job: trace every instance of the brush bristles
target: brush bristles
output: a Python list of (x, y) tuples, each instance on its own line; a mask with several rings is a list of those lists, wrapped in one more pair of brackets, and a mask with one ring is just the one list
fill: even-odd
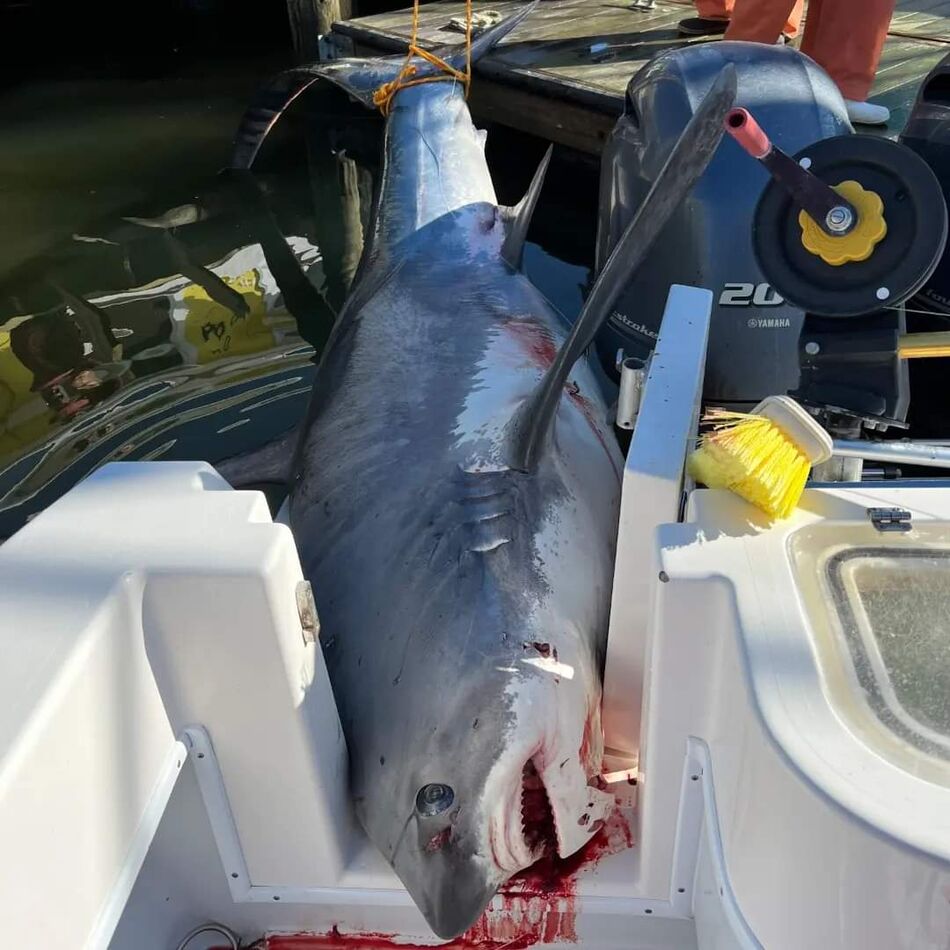
[(694, 479), (710, 488), (728, 488), (774, 518), (785, 518), (792, 512), (800, 499), (808, 477), (811, 465), (809, 459), (772, 420), (759, 416), (714, 410), (703, 418), (715, 424), (713, 430), (704, 436), (699, 447), (689, 458), (688, 471)]

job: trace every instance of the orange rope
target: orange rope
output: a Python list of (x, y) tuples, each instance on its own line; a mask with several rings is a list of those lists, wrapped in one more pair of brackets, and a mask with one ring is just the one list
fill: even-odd
[[(419, 0), (414, 0), (413, 10), (412, 33), (406, 61), (397, 77), (393, 80), (380, 86), (375, 92), (373, 98), (374, 105), (380, 108), (383, 115), (389, 115), (394, 97), (400, 89), (433, 82), (450, 81), (458, 81), (464, 84), (467, 99), (471, 81), (472, 0), (466, 0), (466, 64), (464, 72), (456, 69), (444, 60), (417, 45), (419, 20)], [(417, 66), (412, 63), (413, 57), (418, 57), (440, 70), (440, 74), (416, 78)]]

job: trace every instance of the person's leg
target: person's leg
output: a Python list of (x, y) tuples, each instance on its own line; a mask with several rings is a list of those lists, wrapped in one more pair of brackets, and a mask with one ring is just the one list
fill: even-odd
[(694, 0), (694, 5), (699, 16), (681, 20), (678, 27), (680, 34), (694, 36), (712, 36), (719, 35), (725, 32), (732, 14), (735, 0)]
[(725, 38), (729, 40), (739, 40), (774, 44), (782, 34), (792, 37), (798, 33), (803, 11), (804, 0), (737, 0)]
[(895, 0), (811, 0), (802, 46), (802, 50), (824, 68), (836, 83), (848, 103), (852, 121), (882, 123), (887, 121), (888, 115), (886, 108), (865, 103), (872, 85), (895, 5)]
[(735, 0), (695, 0), (694, 4), (698, 15), (702, 18), (719, 19), (729, 19), (732, 14)]

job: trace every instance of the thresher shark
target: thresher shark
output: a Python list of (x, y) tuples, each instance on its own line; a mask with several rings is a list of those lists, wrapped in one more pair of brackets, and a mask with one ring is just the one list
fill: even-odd
[[(794, 50), (724, 42), (660, 54), (629, 82), (626, 111), (604, 153), (597, 275), (580, 317), (570, 326), (521, 272), (522, 251), (550, 152), (519, 206), (500, 208), (461, 84), (442, 80), (399, 87), (390, 105), (373, 219), (356, 279), (317, 368), (309, 413), (288, 456), (287, 500), (274, 520), (263, 497), (201, 463), (117, 463), (101, 468), (0, 546), (4, 709), (0, 717), (0, 803), (5, 931), (10, 944), (126, 948), (416, 946), (538, 947), (573, 942), (590, 947), (945, 948), (950, 919), (950, 486), (938, 477), (950, 449), (907, 440), (911, 359), (950, 353), (945, 334), (907, 332), (912, 310), (950, 317), (946, 264), (950, 61), (927, 78), (903, 143), (853, 134), (838, 90), (815, 64)], [(836, 439), (792, 518), (772, 522), (736, 496), (694, 485), (684, 471), (706, 405), (748, 408), (767, 395), (791, 393)], [(286, 72), (263, 90), (239, 129), (234, 163), (247, 170), (268, 130), (311, 83), (329, 79), (363, 104), (404, 72), (400, 58), (336, 61)], [(473, 39), (473, 62), (510, 34), (530, 6)], [(436, 66), (418, 59), (414, 79), (434, 78)], [(458, 69), (464, 54), (452, 48), (438, 55)]]

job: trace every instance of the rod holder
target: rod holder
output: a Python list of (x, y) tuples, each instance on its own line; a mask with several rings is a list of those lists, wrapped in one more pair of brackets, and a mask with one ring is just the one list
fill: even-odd
[(833, 440), (833, 456), (841, 458), (857, 458), (874, 461), (909, 464), (939, 468), (950, 468), (950, 447), (936, 444), (899, 442), (871, 442), (860, 440)]
[(633, 430), (635, 426), (640, 407), (642, 393), (647, 371), (646, 361), (626, 356), (620, 363), (620, 379), (616, 421), (617, 427), (626, 430)]

